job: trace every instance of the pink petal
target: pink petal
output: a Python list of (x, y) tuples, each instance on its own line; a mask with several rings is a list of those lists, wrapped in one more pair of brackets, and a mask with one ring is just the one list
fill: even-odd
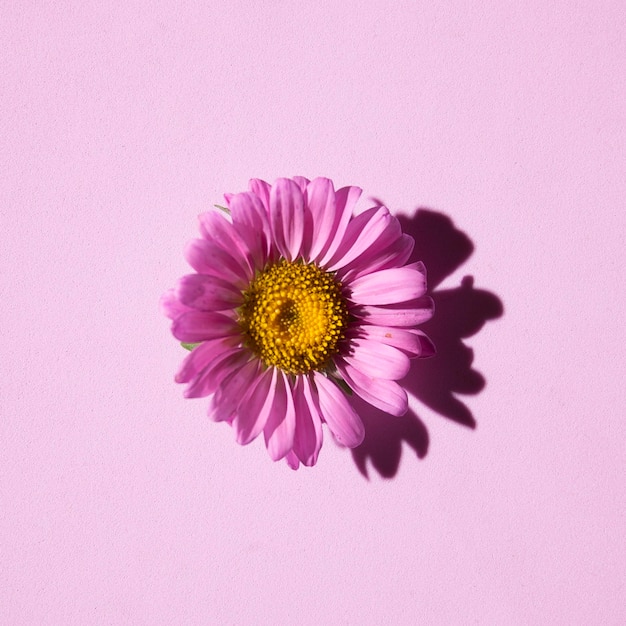
[(223, 278), (229, 282), (243, 286), (247, 284), (252, 276), (246, 263), (241, 263), (242, 257), (236, 260), (227, 252), (218, 246), (205, 239), (193, 239), (187, 245), (184, 252), (184, 255), (187, 261), (197, 272), (218, 277)]
[(330, 271), (336, 270), (346, 266), (367, 250), (373, 247), (377, 247), (377, 240), (388, 227), (393, 218), (385, 207), (379, 207), (370, 209), (360, 214), (350, 221), (347, 227), (345, 236), (327, 266)]
[(403, 234), (384, 249), (380, 250), (375, 246), (365, 252), (354, 261), (347, 266), (341, 269), (338, 275), (339, 279), (343, 281), (353, 280), (362, 275), (385, 269), (404, 266), (410, 257), (415, 243), (413, 237)]
[(363, 440), (365, 434), (362, 421), (338, 386), (315, 370), (313, 374), (318, 397), (320, 414), (328, 425), (330, 430), (339, 443), (351, 448), (358, 446)]
[(431, 318), (434, 312), (434, 304), (432, 300), (429, 296), (424, 296), (411, 302), (405, 302), (400, 304), (381, 306), (362, 306), (355, 312), (368, 323), (385, 326), (414, 326), (427, 321)]
[[(243, 354), (247, 354), (241, 348), (233, 346), (232, 342), (221, 340), (214, 340), (203, 343), (192, 350), (184, 360), (175, 376), (175, 381), (179, 383), (190, 382), (190, 387), (197, 388), (196, 383), (208, 372), (224, 363), (225, 359), (232, 355)], [(209, 392), (202, 395), (208, 395)]]
[(402, 378), (408, 373), (410, 366), (410, 361), (407, 355), (397, 349), (382, 343), (366, 339), (359, 339), (350, 340), (351, 353), (344, 357), (346, 362), (367, 376), (374, 378), (381, 378), (387, 380), (397, 380)]
[(408, 398), (405, 390), (394, 381), (370, 378), (348, 364), (342, 359), (337, 359), (337, 367), (346, 382), (360, 397), (373, 406), (385, 412), (395, 416), (404, 415), (408, 409)]
[(308, 262), (313, 260), (310, 254), (311, 248), (315, 241), (313, 215), (306, 203), (306, 198), (305, 196), (304, 219), (303, 237), (300, 251), (300, 255), (304, 260)]
[(302, 192), (297, 184), (293, 180), (282, 178), (276, 181), (272, 187), (270, 194), (270, 208), (271, 226), (275, 243), (281, 255), (289, 260), (295, 260), (300, 252), (304, 233), (304, 201)]
[(362, 276), (352, 281), (348, 286), (351, 300), (358, 304), (373, 305), (382, 305), (403, 302), (422, 296), (426, 290), (426, 281), (423, 274), (409, 267), (382, 270)]
[(311, 383), (308, 377), (299, 377), (294, 390), (294, 398), (296, 418), (296, 428), (293, 447), (294, 452), (298, 459), (306, 466), (312, 466), (316, 463), (323, 441), (323, 432), (320, 417), (312, 395)]
[(250, 179), (249, 184), (249, 190), (257, 196), (265, 209), (267, 215), (269, 216), (270, 210), (270, 196), (271, 186), (266, 182), (260, 179)]
[(239, 328), (235, 320), (222, 314), (218, 313), (191, 310), (185, 313), (176, 319), (172, 325), (172, 333), (179, 341), (193, 343), (201, 342), (206, 340), (229, 336), (233, 336), (239, 334)]
[(432, 356), (435, 352), (433, 344), (424, 333), (418, 330), (363, 324), (358, 331), (359, 335), (371, 340), (378, 341), (394, 347), (400, 349), (411, 357), (423, 357)]
[(244, 241), (233, 226), (222, 213), (216, 210), (199, 215), (200, 230), (203, 236), (208, 240), (221, 248), (235, 258), (240, 259), (249, 272), (253, 272), (253, 264), (250, 253)]
[(226, 351), (232, 349), (232, 342), (220, 338), (204, 342), (192, 350), (182, 362), (175, 376), (175, 382), (180, 383), (189, 382), (194, 378), (209, 364), (220, 355)]
[(159, 303), (160, 310), (164, 315), (173, 320), (185, 313), (192, 310), (191, 308), (181, 303), (177, 297), (174, 289), (168, 289), (161, 297)]
[(266, 210), (258, 196), (252, 193), (242, 193), (233, 196), (230, 206), (233, 223), (250, 251), (255, 267), (260, 268), (264, 266), (267, 260), (271, 238), (270, 226)]
[(231, 309), (242, 303), (243, 299), (241, 292), (225, 281), (219, 278), (202, 274), (190, 274), (179, 279), (176, 290), (176, 294), (181, 303), (198, 310), (207, 311), (215, 311)]
[(276, 368), (269, 368), (259, 376), (241, 400), (237, 408), (237, 414), (232, 423), (236, 433), (237, 442), (243, 445), (248, 444), (257, 437), (264, 428), (272, 411), (276, 386)]
[(385, 216), (384, 227), (373, 242), (367, 247), (354, 259), (342, 267), (340, 274), (357, 271), (366, 268), (368, 273), (378, 270), (379, 261), (379, 257), (383, 256), (391, 251), (398, 252), (398, 243), (402, 238), (402, 231), (400, 223), (393, 215), (389, 214)]
[(249, 355), (237, 347), (226, 351), (213, 359), (199, 374), (190, 384), (183, 393), (186, 398), (195, 398), (204, 397), (215, 392), (224, 379), (230, 375), (244, 364)]
[(285, 459), (290, 468), (294, 470), (298, 470), (299, 468), (300, 462), (298, 458), (293, 450), (291, 450), (285, 457)]
[(313, 180), (309, 185), (306, 191), (307, 204), (312, 218), (313, 230), (312, 242), (309, 254), (309, 258), (314, 261), (323, 250), (328, 247), (334, 233), (335, 223), (337, 215), (335, 197), (335, 193), (332, 181), (326, 178), (319, 177)]
[(414, 331), (418, 336), (419, 340), (421, 344), (421, 351), (418, 356), (422, 358), (430, 357), (435, 355), (437, 351), (435, 346), (428, 336), (420, 331)]
[(326, 265), (333, 256), (344, 239), (348, 225), (352, 216), (353, 210), (362, 192), (360, 188), (352, 186), (342, 188), (335, 192), (335, 215), (329, 238), (322, 249), (319, 254), (319, 265)]
[(293, 176), (292, 179), (300, 188), (303, 194), (305, 193), (307, 187), (310, 182), (307, 178), (300, 176)]
[(251, 386), (253, 382), (258, 376), (259, 362), (256, 358), (247, 362), (240, 368), (231, 373), (229, 377), (225, 379), (212, 398), (212, 405), (209, 415), (216, 421), (227, 421), (231, 420), (235, 413), (238, 405), (242, 397)]
[(296, 425), (296, 418), (292, 391), (285, 374), (277, 369), (275, 394), (272, 409), (264, 429), (266, 447), (271, 458), (276, 461), (282, 458), (292, 449)]

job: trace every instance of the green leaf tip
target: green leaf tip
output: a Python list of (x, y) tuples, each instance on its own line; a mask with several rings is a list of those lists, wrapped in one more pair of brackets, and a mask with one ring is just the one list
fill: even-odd
[(201, 343), (191, 343), (181, 342), (181, 346), (187, 350), (191, 351)]

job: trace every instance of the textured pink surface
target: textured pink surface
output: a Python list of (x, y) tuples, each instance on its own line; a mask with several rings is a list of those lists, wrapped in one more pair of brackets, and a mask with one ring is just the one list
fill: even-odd
[[(198, 3), (4, 3), (0, 11), (0, 229), (0, 295), (2, 300), (0, 442), (0, 622), (9, 624), (404, 623), (624, 623), (625, 581), (624, 260), (626, 11), (622, 2), (448, 3), (327, 3), (269, 8), (242, 3)], [(438, 286), (440, 360), (421, 363), (411, 378), (413, 416), (383, 424), (370, 415), (370, 438), (354, 455), (329, 443), (315, 469), (296, 472), (268, 460), (261, 442), (239, 448), (229, 428), (207, 422), (204, 402), (186, 401), (171, 378), (182, 355), (157, 309), (158, 296), (184, 271), (183, 244), (196, 233), (196, 215), (255, 176), (271, 179), (294, 174), (331, 176), (338, 185), (358, 184), (420, 231)], [(488, 385), (482, 391), (453, 400), (450, 390), (477, 392), (481, 378), (471, 372), (463, 337)], [(468, 243), (440, 214), (446, 214), (476, 247), (466, 261)]]

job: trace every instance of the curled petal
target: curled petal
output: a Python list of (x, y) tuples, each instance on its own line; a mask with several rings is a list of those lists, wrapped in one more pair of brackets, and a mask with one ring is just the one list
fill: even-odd
[(205, 238), (240, 260), (245, 266), (248, 272), (252, 273), (254, 268), (250, 252), (244, 241), (235, 228), (232, 223), (228, 221), (222, 213), (217, 211), (212, 211), (198, 215), (200, 230)]
[(176, 294), (181, 303), (191, 308), (203, 311), (217, 311), (231, 309), (239, 305), (243, 300), (242, 294), (228, 282), (216, 277), (203, 274), (192, 274), (182, 277), (178, 282)]
[(172, 325), (172, 334), (179, 340), (183, 342), (196, 343), (211, 339), (216, 339), (221, 337), (234, 336), (238, 333), (238, 326), (235, 320), (220, 313), (192, 310), (182, 314), (176, 319)]
[(261, 374), (242, 398), (237, 408), (237, 413), (232, 423), (236, 433), (237, 442), (243, 445), (248, 444), (257, 437), (264, 428), (271, 413), (274, 401), (276, 373), (275, 368), (270, 368)]
[(364, 436), (364, 429), (362, 421), (338, 386), (323, 375), (318, 372), (314, 372), (313, 377), (315, 388), (317, 392), (319, 412), (338, 442), (350, 448), (356, 447), (362, 443)]
[(297, 456), (293, 450), (291, 450), (285, 457), (285, 459), (290, 468), (294, 470), (298, 470), (300, 465), (300, 462)]
[(275, 461), (284, 457), (293, 447), (296, 424), (296, 417), (292, 390), (286, 375), (281, 371), (277, 369), (275, 394), (273, 407), (266, 424), (264, 431), (266, 446), (270, 457)]
[(304, 177), (300, 176), (295, 176), (291, 178), (300, 188), (303, 194), (305, 193), (307, 187), (310, 182), (310, 180)]
[(326, 178), (319, 177), (311, 181), (307, 181), (307, 185), (303, 190), (305, 201), (305, 224), (303, 242), (301, 252), (303, 258), (314, 261), (323, 247), (329, 244), (336, 213), (335, 193), (332, 181)]
[(230, 205), (233, 224), (237, 229), (249, 250), (256, 268), (262, 268), (267, 260), (270, 248), (271, 234), (267, 212), (258, 196), (253, 193), (241, 193), (233, 196)]
[(376, 214), (375, 211), (379, 209), (384, 209), (379, 215), (384, 217), (382, 224), (382, 229), (375, 240), (370, 241), (368, 246), (363, 249), (361, 253), (341, 268), (340, 275), (344, 275), (350, 273), (355, 274), (360, 271), (360, 273), (370, 273), (379, 269), (380, 262), (380, 258), (400, 250), (399, 244), (402, 240), (402, 231), (400, 222), (383, 207), (375, 207), (372, 211), (373, 219)]
[(271, 187), (268, 183), (260, 179), (252, 178), (249, 182), (249, 191), (253, 193), (258, 197), (262, 204), (265, 209), (267, 215), (269, 216), (270, 208), (270, 202), (269, 202)]
[(231, 348), (218, 356), (211, 361), (188, 386), (184, 393), (185, 398), (195, 398), (204, 397), (214, 393), (221, 383), (226, 378), (243, 365), (248, 357), (238, 348)]
[(330, 271), (338, 270), (348, 265), (372, 246), (372, 242), (376, 242), (394, 218), (385, 207), (375, 207), (358, 215), (348, 224), (345, 236), (327, 266)]
[(288, 260), (295, 260), (300, 252), (304, 233), (304, 198), (299, 186), (291, 179), (278, 179), (272, 187), (270, 195), (270, 214), (272, 231), (278, 251)]
[(371, 340), (380, 342), (399, 349), (406, 353), (410, 357), (427, 357), (435, 354), (435, 349), (432, 343), (424, 333), (418, 330), (402, 328), (380, 326), (365, 324), (360, 327), (357, 331), (359, 335)]
[(373, 305), (381, 305), (397, 303), (415, 299), (423, 295), (426, 290), (426, 283), (425, 276), (420, 272), (410, 267), (402, 267), (383, 270), (362, 276), (352, 281), (349, 285), (351, 299), (358, 304)]
[(312, 258), (312, 260), (318, 261), (321, 266), (326, 266), (344, 240), (349, 222), (352, 216), (353, 210), (362, 192), (360, 187), (350, 186), (339, 189), (335, 194), (335, 213), (333, 223), (328, 240), (323, 246), (319, 253), (318, 258)]
[(385, 412), (395, 416), (404, 415), (408, 409), (408, 400), (406, 391), (395, 381), (372, 378), (364, 374), (350, 365), (342, 359), (337, 359), (337, 366), (345, 381), (360, 397), (373, 406)]
[(167, 317), (173, 320), (185, 313), (192, 310), (191, 308), (181, 303), (177, 296), (174, 289), (169, 289), (160, 297), (159, 305), (161, 312)]
[(221, 338), (205, 342), (193, 349), (182, 362), (175, 376), (176, 383), (184, 383), (189, 382), (194, 378), (212, 361), (226, 351), (232, 348), (232, 343)]
[(205, 239), (193, 239), (186, 246), (184, 254), (187, 261), (197, 272), (218, 277), (243, 287), (251, 279), (251, 274), (247, 264), (235, 259), (231, 254), (215, 244)]
[(395, 326), (406, 327), (415, 326), (427, 321), (431, 318), (434, 312), (434, 303), (429, 296), (424, 296), (413, 301), (398, 304), (381, 306), (371, 306), (369, 305), (358, 307), (354, 312), (368, 323), (385, 326)]
[(374, 246), (362, 254), (356, 261), (341, 269), (338, 273), (342, 282), (348, 282), (360, 276), (380, 270), (404, 266), (410, 257), (414, 247), (414, 239), (410, 236), (404, 234), (384, 248), (380, 249), (376, 246)]
[(389, 345), (366, 339), (355, 339), (350, 342), (351, 354), (344, 357), (347, 363), (367, 376), (374, 378), (381, 378), (387, 380), (397, 380), (402, 378), (409, 372), (410, 364), (408, 356), (401, 351)]
[(235, 415), (237, 407), (240, 402), (242, 397), (251, 386), (258, 376), (259, 370), (259, 362), (256, 358), (247, 362), (240, 368), (232, 372), (230, 376), (224, 380), (212, 398), (212, 402), (209, 411), (210, 417), (216, 421), (231, 421)]
[(332, 181), (326, 178), (315, 178), (308, 186), (306, 192), (307, 205), (312, 219), (312, 236), (311, 247), (309, 253), (310, 258), (315, 260), (318, 256), (328, 245), (336, 227), (336, 221), (337, 215), (336, 206), (335, 193)]
[(294, 397), (296, 420), (296, 427), (293, 450), (297, 458), (306, 466), (312, 466), (316, 464), (323, 440), (322, 423), (313, 396), (309, 377), (300, 376), (297, 381), (294, 391)]

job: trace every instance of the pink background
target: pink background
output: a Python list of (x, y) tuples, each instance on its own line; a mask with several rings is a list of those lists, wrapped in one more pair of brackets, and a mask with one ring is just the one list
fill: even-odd
[[(0, 622), (62, 624), (506, 623), (617, 624), (626, 622), (624, 314), (626, 102), (626, 9), (622, 2), (502, 2), (306, 3), (3, 2), (0, 11), (0, 228), (1, 362), (0, 393)], [(261, 441), (239, 448), (229, 428), (206, 419), (206, 401), (185, 401), (172, 376), (183, 354), (156, 308), (159, 295), (187, 270), (181, 249), (196, 232), (196, 216), (230, 191), (244, 190), (250, 176), (272, 179), (293, 174), (330, 176), (338, 185), (357, 184), (415, 225), (417, 207), (429, 207), (447, 235), (444, 214), (476, 247), (464, 263), (445, 262), (459, 251), (438, 229), (422, 231), (423, 254), (441, 282), (438, 360), (420, 363), (411, 374), (413, 413), (402, 420), (370, 418), (368, 446), (354, 455), (327, 440), (317, 467), (294, 472), (268, 458)], [(465, 275), (474, 276), (474, 299), (454, 299)]]

